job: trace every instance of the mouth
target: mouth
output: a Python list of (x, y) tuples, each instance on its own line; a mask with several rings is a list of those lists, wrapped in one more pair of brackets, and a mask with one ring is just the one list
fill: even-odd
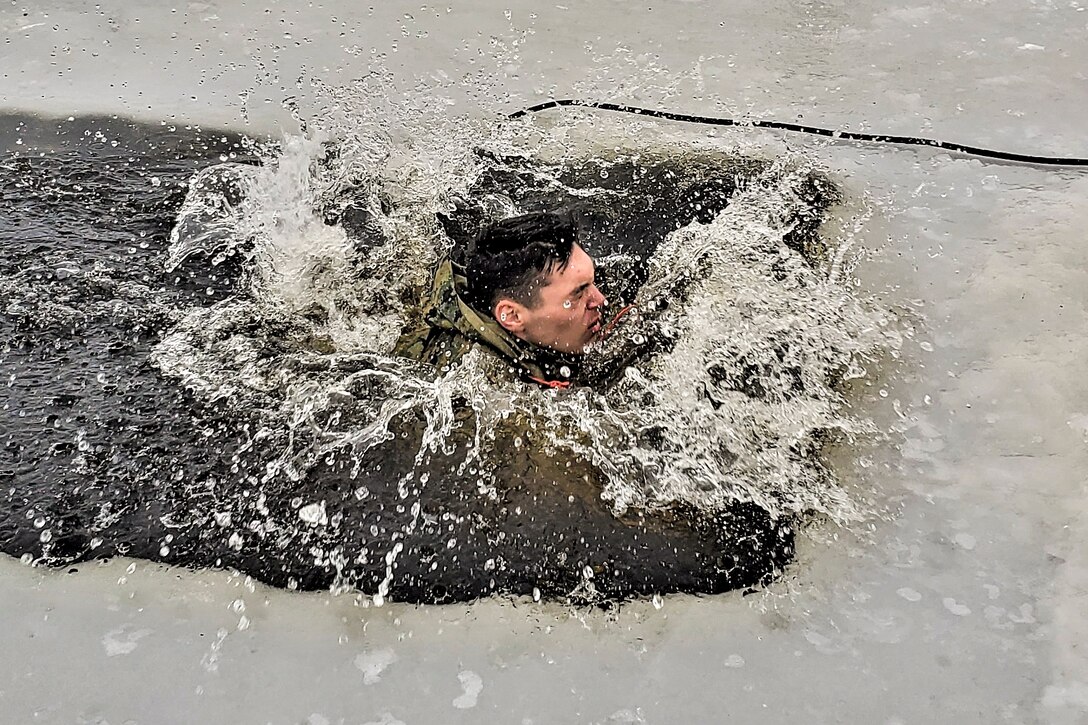
[(588, 330), (591, 335), (595, 337), (600, 333), (602, 326), (602, 321), (599, 316), (596, 321), (591, 325), (589, 326)]

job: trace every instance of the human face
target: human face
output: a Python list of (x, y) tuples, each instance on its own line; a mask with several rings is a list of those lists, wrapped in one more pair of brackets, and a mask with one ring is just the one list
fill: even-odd
[(554, 269), (537, 292), (533, 306), (522, 305), (511, 300), (501, 300), (496, 307), (496, 317), (504, 327), (522, 339), (563, 353), (582, 354), (587, 345), (595, 339), (600, 332), (602, 323), (601, 309), (608, 302), (595, 284), (595, 265), (591, 257), (578, 245), (574, 245), (569, 262), (562, 270)]

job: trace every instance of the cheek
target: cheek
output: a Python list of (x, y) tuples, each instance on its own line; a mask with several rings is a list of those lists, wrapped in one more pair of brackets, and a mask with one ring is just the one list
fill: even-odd
[(585, 310), (576, 305), (569, 307), (562, 305), (556, 305), (545, 314), (543, 318), (548, 324), (559, 325), (567, 325), (578, 322), (582, 317)]

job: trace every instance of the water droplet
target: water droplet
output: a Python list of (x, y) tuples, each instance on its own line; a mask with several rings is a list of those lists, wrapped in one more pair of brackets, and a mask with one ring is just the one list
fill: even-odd
[(51, 530), (47, 529), (42, 531), (39, 537), (40, 542), (44, 544), (50, 542), (52, 538), (52, 534)]
[(663, 606), (663, 599), (660, 594), (654, 594), (652, 598), (652, 603), (655, 609), (660, 610)]
[(563, 308), (566, 309), (571, 309), (573, 305), (572, 301), (568, 299), (563, 302)]
[(35, 528), (41, 528), (45, 526), (46, 521), (44, 517), (40, 516), (34, 520), (33, 524)]
[(300, 519), (305, 522), (312, 525), (327, 525), (328, 519), (325, 507), (325, 501), (310, 504), (301, 508), (298, 513)]

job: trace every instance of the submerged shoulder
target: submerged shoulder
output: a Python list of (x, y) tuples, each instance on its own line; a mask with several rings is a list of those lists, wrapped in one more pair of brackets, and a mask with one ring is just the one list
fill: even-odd
[(441, 373), (449, 366), (458, 362), (477, 344), (458, 331), (448, 328), (424, 325), (404, 333), (399, 339), (394, 347), (393, 354), (426, 363), (438, 368)]

